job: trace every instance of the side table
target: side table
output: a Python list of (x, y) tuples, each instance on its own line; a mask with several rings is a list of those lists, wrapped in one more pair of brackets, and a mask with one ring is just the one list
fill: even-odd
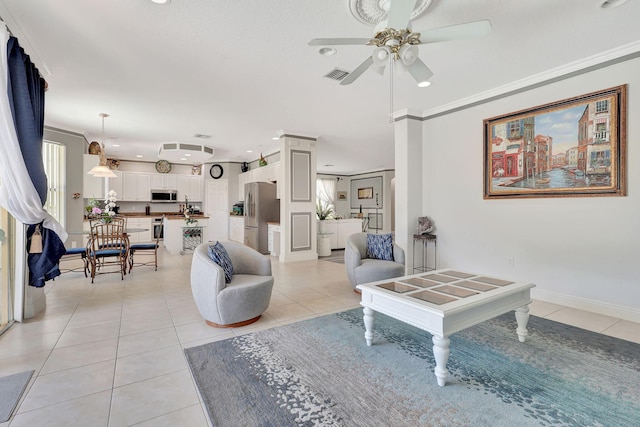
[[(435, 270), (437, 267), (437, 235), (433, 234), (414, 234), (413, 237), (413, 272), (425, 272), (431, 270)], [(428, 250), (429, 242), (433, 242), (434, 250), (434, 267), (428, 267)], [(416, 265), (416, 244), (422, 245), (422, 261), (421, 265)]]

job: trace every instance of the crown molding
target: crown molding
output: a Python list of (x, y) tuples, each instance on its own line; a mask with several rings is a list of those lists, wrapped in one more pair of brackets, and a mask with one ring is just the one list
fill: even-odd
[(604, 52), (569, 63), (493, 89), (437, 107), (422, 111), (422, 120), (426, 120), (492, 101), (556, 82), (562, 80), (633, 59), (640, 57), (640, 40)]

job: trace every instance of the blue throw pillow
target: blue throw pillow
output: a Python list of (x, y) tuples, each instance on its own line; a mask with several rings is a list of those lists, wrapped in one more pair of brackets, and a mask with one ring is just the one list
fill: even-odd
[(367, 258), (393, 261), (393, 254), (392, 233), (387, 234), (367, 234)]
[(230, 257), (224, 247), (218, 242), (214, 243), (216, 244), (208, 246), (208, 253), (210, 258), (215, 262), (224, 270), (225, 278), (225, 283), (230, 283), (234, 272)]

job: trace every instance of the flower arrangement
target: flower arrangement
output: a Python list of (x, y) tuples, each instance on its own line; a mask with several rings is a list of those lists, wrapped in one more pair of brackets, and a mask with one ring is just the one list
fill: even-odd
[(104, 201), (104, 207), (101, 207), (102, 203), (101, 201), (94, 199), (90, 199), (88, 205), (85, 209), (87, 213), (87, 217), (94, 218), (101, 218), (105, 222), (110, 222), (112, 218), (116, 213), (114, 209), (116, 206), (117, 197), (116, 199), (117, 194), (114, 190), (110, 190), (107, 195), (106, 199)]

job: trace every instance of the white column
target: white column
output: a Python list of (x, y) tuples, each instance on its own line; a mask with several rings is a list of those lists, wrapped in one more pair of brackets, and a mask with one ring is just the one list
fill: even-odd
[(422, 132), (422, 121), (419, 115), (406, 111), (396, 115), (395, 122), (395, 240), (405, 251), (406, 260), (405, 269), (407, 274), (412, 273), (413, 261), (413, 237), (417, 228), (417, 217), (425, 215), (422, 211), (423, 202), (422, 163), (423, 165), (422, 150), (423, 141)]
[(288, 134), (284, 131), (280, 131), (280, 165), (278, 181), (282, 181), (280, 196), (280, 247), (279, 262), (285, 262), (313, 260), (317, 259), (316, 188), (316, 176), (317, 172), (316, 157), (316, 137), (312, 137)]

